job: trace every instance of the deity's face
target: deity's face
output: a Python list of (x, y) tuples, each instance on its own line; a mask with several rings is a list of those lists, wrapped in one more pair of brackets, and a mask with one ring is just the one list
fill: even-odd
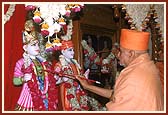
[(34, 40), (36, 41), (33, 41), (24, 46), (24, 50), (30, 55), (33, 56), (37, 56), (38, 55), (40, 51), (38, 43), (39, 43), (38, 40)]
[(74, 58), (74, 48), (72, 47), (70, 48), (68, 48), (64, 50), (62, 50), (62, 54), (67, 58), (70, 59)]

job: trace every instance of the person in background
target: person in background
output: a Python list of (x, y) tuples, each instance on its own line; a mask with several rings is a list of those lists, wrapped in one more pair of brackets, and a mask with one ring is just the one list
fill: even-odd
[(108, 42), (106, 40), (102, 43), (104, 43), (103, 47), (104, 46), (102, 50), (101, 57), (102, 59), (106, 58), (109, 54), (110, 53), (110, 49), (108, 47)]
[[(85, 70), (90, 69), (93, 71), (93, 70), (97, 70), (98, 69), (98, 65), (92, 60), (90, 58), (88, 55), (88, 53), (84, 55), (84, 68)], [(92, 38), (89, 34), (87, 37), (87, 43), (89, 47), (90, 48), (92, 49), (90, 50), (95, 50), (93, 46), (93, 43)], [(90, 76), (89, 75), (89, 77), (90, 77)], [(92, 77), (93, 77), (93, 76), (92, 75)]]
[[(103, 65), (102, 63), (101, 70), (101, 82), (103, 85), (103, 87), (109, 87), (109, 85), (111, 74), (111, 69), (110, 71), (111, 67), (107, 66), (110, 64), (105, 64)], [(108, 57), (110, 53), (110, 49), (108, 47), (108, 42), (105, 40), (104, 42), (103, 40), (104, 46), (101, 52), (101, 58), (102, 60), (107, 58)]]
[(51, 70), (51, 67), (49, 63), (41, 56), (40, 55), (40, 50), (39, 46), (38, 35), (39, 33), (35, 31), (34, 24), (32, 20), (27, 20), (25, 23), (25, 29), (23, 33), (23, 50), (24, 48), (23, 58), (19, 59), (16, 63), (14, 70), (13, 84), (16, 86), (22, 86), (22, 90), (15, 109), (17, 111), (51, 111), (58, 110), (58, 90), (55, 86), (56, 81), (53, 74), (51, 74), (47, 72), (44, 71), (47, 70)]
[(110, 99), (110, 100), (106, 105), (108, 111), (163, 111), (164, 109), (164, 101), (159, 73), (159, 72), (154, 63), (151, 59), (147, 51), (148, 50), (148, 46), (149, 38), (150, 34), (147, 32), (142, 32), (134, 30), (124, 29), (121, 30), (120, 43), (120, 52), (118, 53), (118, 57), (120, 61), (120, 64), (124, 66), (125, 67), (120, 73), (120, 74), (116, 80), (116, 82), (113, 90), (107, 89), (102, 88), (91, 85), (85, 80), (81, 79), (82, 76), (76, 76), (76, 77), (80, 82), (84, 88), (90, 91), (102, 96)]

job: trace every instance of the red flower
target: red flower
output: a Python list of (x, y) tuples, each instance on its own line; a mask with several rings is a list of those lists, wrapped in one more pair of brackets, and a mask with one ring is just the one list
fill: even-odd
[(81, 107), (85, 110), (89, 110), (89, 107), (87, 106), (83, 106)]
[(75, 97), (73, 94), (69, 94), (68, 96), (67, 94), (67, 99), (69, 100)]
[(79, 89), (77, 89), (76, 93), (79, 94), (81, 94), (81, 90)]
[(85, 91), (81, 91), (81, 95), (85, 95), (87, 93)]
[(34, 10), (36, 7), (32, 5), (29, 5), (24, 8), (28, 11), (31, 10)]
[(66, 88), (71, 88), (71, 84), (70, 83), (66, 83), (64, 84)]
[(87, 54), (89, 52), (86, 50), (84, 50), (84, 54)]
[[(40, 97), (46, 98), (45, 97), (45, 96), (43, 97), (43, 96), (40, 89), (39, 90), (38, 84), (36, 79), (36, 75), (33, 71), (32, 78), (33, 80), (28, 82), (28, 87), (30, 88), (30, 92), (32, 97), (33, 105), (34, 110), (37, 111), (44, 111), (46, 110), (45, 106), (43, 102), (43, 99)], [(58, 90), (56, 86), (55, 85), (55, 79), (52, 74), (47, 74), (50, 76), (47, 76), (50, 83), (48, 93), (48, 110), (53, 110), (53, 111), (58, 109), (57, 105), (58, 103)], [(51, 69), (48, 67), (47, 67), (47, 68)], [(46, 62), (45, 64), (47, 64)], [(47, 79), (43, 79), (45, 80)], [(47, 81), (43, 81), (45, 82)]]
[(42, 19), (38, 16), (34, 16), (33, 19), (35, 23), (41, 23)]
[(67, 67), (63, 69), (63, 71), (67, 71), (68, 69), (68, 67)]
[(64, 14), (68, 17), (70, 17), (70, 12), (66, 12), (66, 14)]
[(48, 36), (49, 35), (49, 31), (45, 30), (41, 30), (42, 37), (43, 36)]
[(81, 68), (80, 73), (83, 74), (84, 72), (83, 68), (82, 70)]
[(74, 87), (77, 87), (78, 86), (78, 82), (74, 81), (73, 84)]
[(89, 60), (93, 61), (95, 58), (96, 60), (97, 54), (95, 54), (89, 58), (91, 59)]

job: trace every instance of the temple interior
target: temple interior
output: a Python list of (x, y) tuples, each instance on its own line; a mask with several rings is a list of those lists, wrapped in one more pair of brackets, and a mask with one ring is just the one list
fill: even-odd
[[(122, 28), (128, 29), (144, 31), (150, 32), (151, 34), (150, 38), (149, 51), (151, 58), (155, 63), (159, 69), (161, 77), (162, 84), (164, 87), (164, 47), (164, 43), (165, 35), (166, 31), (164, 30), (166, 13), (165, 15), (165, 4), (114, 4), (112, 3), (108, 4), (84, 4), (84, 7), (78, 12), (72, 13), (71, 16), (73, 28), (73, 32), (71, 39), (74, 45), (74, 50), (75, 54), (74, 57), (78, 62), (84, 72), (89, 69), (90, 71), (88, 79), (94, 80), (100, 82), (91, 84), (104, 88), (113, 89), (115, 81), (120, 73), (124, 67), (120, 65), (118, 60), (117, 55), (119, 49), (120, 33)], [(26, 15), (22, 19), (32, 17), (32, 14), (30, 13), (21, 12), (21, 10), (24, 10), (24, 7), (20, 6), (23, 4), (16, 4), (15, 10), (9, 20), (4, 22), (4, 52), (5, 60), (4, 87), (4, 94), (10, 96), (5, 96), (4, 102), (5, 104), (4, 110), (11, 110), (13, 109), (20, 91), (16, 92), (19, 93), (12, 97), (11, 91), (15, 91), (19, 89), (12, 85), (12, 81), (14, 65), (19, 56), (22, 56), (22, 43), (19, 43), (19, 40), (12, 39), (12, 37), (7, 34), (16, 34), (15, 31), (20, 31), (23, 29), (23, 25), (24, 21), (20, 22), (17, 18)], [(105, 105), (109, 100), (88, 91), (87, 92), (88, 94), (98, 100), (101, 104)], [(56, 51), (51, 53), (47, 54), (47, 59), (53, 63), (58, 57), (59, 52)], [(9, 9), (10, 4), (4, 4), (4, 16)], [(6, 52), (12, 47), (14, 53), (12, 53), (10, 58), (6, 55), (10, 55), (10, 52)], [(14, 22), (20, 23), (19, 28)], [(39, 27), (37, 26), (36, 30), (40, 31)], [(63, 33), (58, 33), (57, 35), (59, 38), (59, 34)], [(14, 35), (15, 39), (18, 35)], [(42, 44), (43, 48), (46, 45)], [(88, 51), (87, 46), (89, 46), (89, 50)], [(43, 42), (46, 43), (47, 39)], [(64, 33), (67, 30), (63, 30)], [(23, 14), (18, 14), (20, 12)], [(21, 35), (17, 34), (21, 37)], [(16, 41), (14, 44), (14, 40)], [(15, 47), (18, 46), (18, 48)]]

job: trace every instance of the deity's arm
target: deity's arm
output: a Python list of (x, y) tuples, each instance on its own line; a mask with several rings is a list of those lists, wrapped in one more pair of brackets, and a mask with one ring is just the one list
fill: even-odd
[(62, 83), (63, 82), (62, 77), (63, 76), (59, 76), (59, 73), (61, 73), (61, 64), (60, 63), (56, 63), (54, 67), (54, 71), (55, 73), (54, 78), (56, 79), (56, 83), (57, 85)]
[(14, 69), (13, 83), (15, 85), (22, 85), (23, 84), (23, 80), (24, 74), (21, 70), (22, 67), (24, 63), (23, 59), (21, 59), (17, 61)]

